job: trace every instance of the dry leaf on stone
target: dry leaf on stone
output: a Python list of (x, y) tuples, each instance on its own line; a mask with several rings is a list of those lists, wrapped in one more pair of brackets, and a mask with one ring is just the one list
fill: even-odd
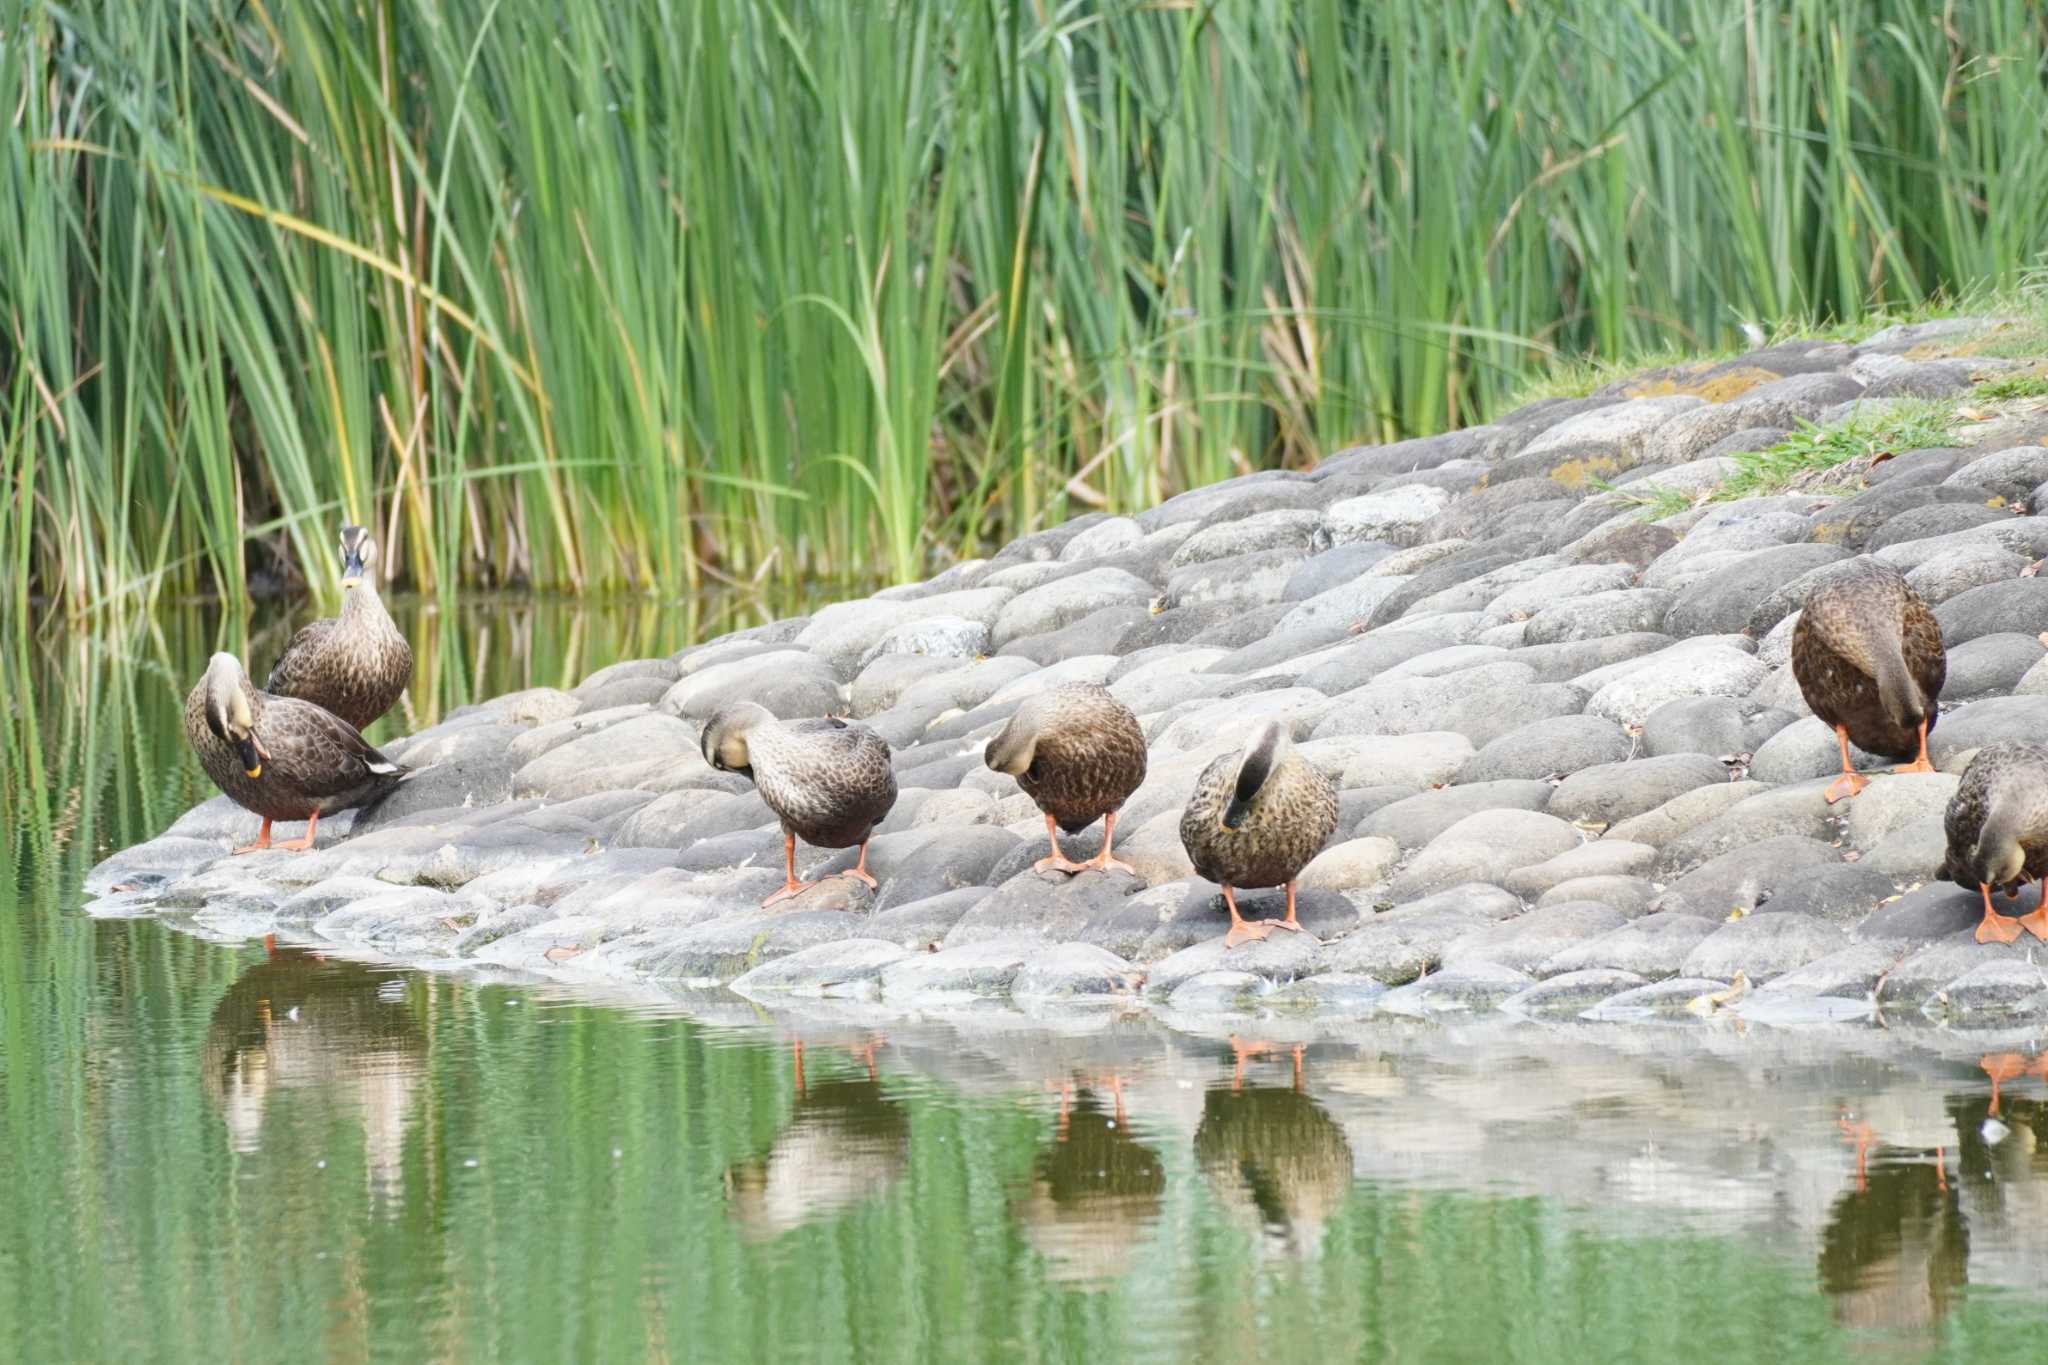
[(558, 945), (545, 950), (544, 957), (551, 962), (562, 962), (580, 955), (586, 950), (582, 946), (568, 945)]

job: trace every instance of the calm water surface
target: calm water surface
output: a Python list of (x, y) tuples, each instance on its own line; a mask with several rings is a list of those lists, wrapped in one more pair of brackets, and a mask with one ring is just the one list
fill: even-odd
[[(220, 943), (152, 921), (96, 921), (80, 913), (76, 886), (99, 852), (149, 835), (201, 793), (176, 732), (176, 704), (207, 651), (239, 631), (192, 614), (112, 637), (12, 640), (4, 749), (10, 877), (0, 888), (0, 1354), (23, 1360), (1310, 1358), (1411, 1361), (2040, 1360), (2048, 1333), (2048, 1074), (2033, 1039), (1900, 1041), (1892, 1034), (1369, 1023), (1317, 1030), (1274, 1020), (1213, 1024), (1067, 1010), (1040, 1020), (993, 1008), (886, 1020), (825, 1007), (771, 1018), (727, 995), (573, 995), (548, 983), (412, 971), (289, 944)], [(669, 651), (708, 626), (646, 605), (612, 611), (527, 604), (434, 623), (415, 716), (516, 685), (568, 682), (610, 658)]]

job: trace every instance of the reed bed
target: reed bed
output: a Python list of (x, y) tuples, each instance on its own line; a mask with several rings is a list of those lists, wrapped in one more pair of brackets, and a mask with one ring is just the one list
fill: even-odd
[(379, 527), (394, 576), (429, 594), (477, 584), (682, 593), (712, 582), (876, 572), (900, 575), (1084, 509), (1132, 509), (1204, 480), (1475, 420), (1553, 359), (1736, 344), (1746, 322), (1774, 332), (2012, 283), (2048, 246), (2048, 21), (2030, 0), (1783, 0), (1381, 0), (629, 0), (561, 6), (556, 0), (16, 0), (0, 9), (0, 544), (8, 611), (51, 600), (74, 612), (206, 591), (234, 598), (301, 578), (328, 594), (333, 528), (346, 517)]

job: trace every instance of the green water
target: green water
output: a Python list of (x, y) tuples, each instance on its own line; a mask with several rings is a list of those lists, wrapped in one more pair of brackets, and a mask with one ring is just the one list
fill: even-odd
[[(1317, 1032), (1279, 1020), (1216, 1026), (1069, 1010), (1039, 1021), (991, 1008), (888, 1019), (826, 1009), (771, 1018), (730, 997), (619, 991), (606, 999), (467, 972), (420, 973), (283, 944), (217, 943), (162, 923), (88, 918), (75, 889), (98, 851), (149, 835), (198, 793), (175, 732), (175, 702), (221, 628), (193, 615), (114, 641), (15, 640), (7, 726), (10, 876), (0, 893), (0, 1354), (19, 1360), (734, 1360), (1294, 1358), (1418, 1361), (2038, 1360), (2048, 1318), (2048, 1083), (2039, 1069), (2006, 1080), (1997, 1128), (1978, 1045), (1895, 1046), (1883, 1037), (1365, 1024)], [(477, 690), (565, 680), (617, 654), (671, 649), (699, 627), (659, 612), (525, 606), (525, 623), (445, 621), (439, 657), (461, 662), (414, 698), (425, 713)], [(2017, 1068), (2031, 1064), (2031, 1040), (2007, 1040)]]

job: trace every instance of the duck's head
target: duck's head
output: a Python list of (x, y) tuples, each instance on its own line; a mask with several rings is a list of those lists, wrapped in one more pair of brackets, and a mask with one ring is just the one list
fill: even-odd
[(345, 589), (359, 588), (368, 580), (376, 558), (376, 543), (367, 530), (360, 526), (349, 525), (342, 528), (339, 541), (342, 563), (341, 585)]
[(1017, 777), (1029, 771), (1034, 761), (1039, 729), (1027, 713), (1027, 709), (1020, 709), (996, 736), (989, 741), (984, 753), (985, 765), (994, 771)]
[(261, 776), (263, 762), (269, 755), (254, 733), (254, 716), (248, 692), (246, 676), (237, 658), (225, 651), (212, 655), (206, 675), (204, 715), (207, 726), (216, 737), (236, 750), (247, 776), (253, 779)]
[(1995, 802), (1979, 835), (1975, 853), (1975, 875), (1979, 881), (1992, 886), (2007, 886), (2020, 880), (2024, 874), (2026, 854), (2018, 838), (2019, 822), (2005, 803)]
[(1933, 709), (1932, 700), (1926, 696), (1896, 642), (1888, 642), (1893, 646), (1880, 654), (1875, 677), (1882, 706), (1890, 722), (1901, 730), (1913, 730), (1929, 717)]
[(1259, 727), (1245, 749), (1232, 797), (1223, 816), (1223, 829), (1234, 831), (1242, 826), (1259, 791), (1284, 760), (1291, 748), (1291, 734), (1287, 725), (1279, 720), (1269, 720)]
[(715, 770), (736, 772), (752, 778), (749, 737), (758, 726), (773, 721), (774, 717), (766, 708), (755, 703), (741, 702), (722, 707), (706, 725), (701, 736), (701, 751), (706, 760)]

